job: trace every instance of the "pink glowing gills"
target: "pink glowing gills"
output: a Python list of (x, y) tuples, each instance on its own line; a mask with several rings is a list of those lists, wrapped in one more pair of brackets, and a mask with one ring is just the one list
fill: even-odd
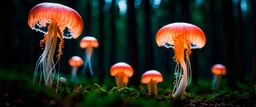
[[(64, 42), (64, 39), (75, 39), (79, 37), (82, 31), (83, 27), (83, 22), (81, 17), (75, 10), (62, 4), (45, 2), (43, 3), (38, 4), (31, 9), (28, 16), (28, 24), (31, 29), (44, 33), (44, 39), (40, 41), (41, 48), (44, 42), (45, 43), (45, 47), (43, 52), (42, 54), (37, 61), (34, 73), (33, 82), (35, 83), (37, 77), (37, 73), (40, 72), (40, 77), (39, 84), (41, 83), (42, 75), (45, 83), (45, 86), (51, 87), (52, 86), (52, 82), (56, 71), (55, 67), (56, 65), (59, 61), (62, 54), (62, 50)], [(54, 58), (54, 54), (56, 49), (57, 41), (58, 37), (60, 40), (58, 50), (57, 60), (55, 63)], [(58, 86), (59, 79), (56, 80), (58, 80), (57, 84)], [(68, 30), (68, 32), (64, 31)], [(59, 65), (60, 67), (60, 62)]]
[(191, 49), (201, 48), (205, 45), (206, 41), (206, 38), (203, 31), (198, 27), (194, 25), (187, 23), (180, 22), (176, 22), (176, 23), (169, 24), (164, 26), (157, 32), (156, 37), (156, 41), (158, 46), (163, 46), (167, 48), (173, 48), (173, 49), (175, 53), (174, 58), (176, 63), (175, 74), (174, 74), (176, 79), (172, 95), (175, 99), (183, 99), (184, 93), (186, 89), (186, 86), (189, 85), (192, 77), (192, 73), (190, 65), (189, 55), (191, 54)]
[(90, 72), (91, 75), (93, 75), (92, 64), (91, 58), (93, 53), (93, 49), (98, 47), (99, 45), (99, 44), (96, 38), (95, 37), (87, 36), (83, 38), (82, 38), (80, 42), (80, 46), (82, 49), (86, 49), (86, 51), (84, 55), (84, 62), (85, 60), (84, 66), (82, 70), (82, 74), (84, 74), (87, 68), (88, 65)]
[(74, 56), (72, 57), (71, 57), (69, 61), (69, 65), (72, 67), (71, 80), (73, 83), (77, 83), (78, 82), (77, 75), (76, 76), (78, 68), (79, 67), (84, 64), (84, 61), (82, 60), (83, 59), (78, 56)]

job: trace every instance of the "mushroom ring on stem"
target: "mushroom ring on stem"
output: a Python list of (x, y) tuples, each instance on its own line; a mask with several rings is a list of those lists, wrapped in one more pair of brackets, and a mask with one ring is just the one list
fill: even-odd
[(118, 88), (126, 87), (128, 83), (129, 79), (129, 76), (130, 78), (133, 74), (133, 70), (132, 67), (128, 64), (124, 62), (119, 62), (115, 64), (111, 67), (110, 71), (110, 75), (113, 76), (115, 76), (116, 83)]
[(203, 31), (198, 27), (194, 25), (187, 23), (181, 22), (178, 22), (170, 24), (164, 26), (157, 32), (156, 36), (156, 40), (158, 47), (163, 46), (167, 48), (173, 48), (175, 54), (174, 57), (173, 57), (176, 63), (176, 66), (174, 74), (176, 79), (173, 91), (172, 96), (177, 99), (183, 99), (183, 95), (185, 91), (187, 85), (189, 85), (191, 81), (192, 75), (189, 56), (191, 53), (191, 49), (201, 48), (204, 47), (204, 46), (206, 42), (206, 38)]
[[(28, 24), (31, 29), (44, 33), (44, 37), (45, 38), (40, 41), (40, 46), (43, 47), (43, 43), (45, 43), (45, 47), (43, 52), (42, 54), (37, 61), (34, 73), (33, 82), (37, 81), (36, 80), (38, 71), (40, 72), (40, 76), (39, 85), (43, 74), (43, 78), (45, 82), (45, 85), (51, 87), (54, 76), (56, 70), (55, 67), (56, 65), (59, 61), (62, 54), (62, 49), (64, 46), (64, 39), (70, 39), (74, 38), (75, 39), (79, 37), (82, 31), (83, 27), (83, 22), (81, 17), (75, 10), (62, 4), (45, 2), (43, 3), (38, 4), (31, 9), (28, 16)], [(58, 51), (57, 60), (55, 63), (54, 59), (54, 54), (57, 46), (57, 41), (58, 37), (60, 39), (58, 47)], [(59, 79), (59, 75), (57, 81), (58, 80), (57, 84), (58, 86)], [(59, 68), (58, 70), (58, 75), (59, 73)], [(59, 65), (60, 67), (60, 62)]]
[(152, 93), (153, 95), (157, 95), (157, 83), (161, 82), (163, 81), (163, 77), (162, 77), (161, 73), (155, 70), (150, 70), (146, 72), (142, 75), (141, 80), (142, 83), (147, 84), (148, 90), (150, 95)]

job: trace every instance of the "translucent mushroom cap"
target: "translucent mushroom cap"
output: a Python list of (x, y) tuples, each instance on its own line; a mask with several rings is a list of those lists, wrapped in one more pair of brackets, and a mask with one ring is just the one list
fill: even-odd
[(82, 38), (80, 42), (80, 47), (83, 49), (88, 47), (92, 47), (96, 48), (100, 45), (99, 44), (96, 38), (95, 37), (87, 36), (83, 38)]
[(163, 77), (162, 77), (161, 73), (155, 70), (150, 70), (146, 72), (142, 75), (141, 82), (142, 83), (147, 84), (148, 83), (152, 80), (156, 82), (156, 83), (161, 82), (163, 81)]
[(78, 67), (84, 64), (84, 62), (81, 57), (77, 56), (73, 56), (69, 61), (69, 65), (73, 67)]
[(213, 65), (211, 69), (213, 74), (216, 75), (225, 75), (226, 73), (226, 67), (224, 65), (220, 64), (217, 64)]
[[(194, 25), (187, 23), (179, 22), (175, 22), (177, 23), (172, 23), (164, 26), (157, 32), (156, 37), (156, 41), (158, 46), (164, 46), (168, 48), (173, 48), (174, 44), (174, 38), (177, 36), (182, 36), (184, 39), (189, 41), (192, 49), (198, 48), (202, 48), (205, 44), (206, 42), (206, 38), (204, 32), (198, 27)], [(184, 43), (184, 48), (186, 49), (188, 48)]]
[(43, 33), (46, 33), (47, 31), (47, 27), (51, 21), (53, 21), (57, 22), (60, 29), (64, 37), (64, 38), (69, 39), (73, 38), (75, 39), (79, 37), (82, 32), (83, 28), (83, 22), (81, 17), (75, 10), (62, 4), (45, 2), (43, 3), (38, 4), (31, 9), (28, 16), (28, 24), (31, 29), (34, 29)]
[(123, 73), (125, 76), (130, 77), (133, 75), (133, 71), (132, 67), (128, 64), (124, 62), (120, 62), (115, 64), (111, 67), (110, 72), (110, 74), (111, 76), (115, 76), (121, 73)]

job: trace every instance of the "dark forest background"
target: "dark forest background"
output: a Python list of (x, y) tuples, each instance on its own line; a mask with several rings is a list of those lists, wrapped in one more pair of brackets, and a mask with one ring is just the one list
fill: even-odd
[(197, 83), (199, 79), (212, 79), (212, 74), (210, 70), (211, 66), (217, 63), (225, 65), (227, 69), (227, 74), (226, 76), (228, 85), (232, 88), (236, 88), (236, 82), (246, 82), (256, 80), (256, 16), (256, 0), (7, 0), (2, 6), (9, 7), (1, 9), (2, 24), (1, 46), (0, 67), (5, 68), (15, 68), (22, 72), (28, 72), (32, 74), (34, 69), (35, 64), (42, 51), (38, 42), (43, 38), (43, 34), (30, 29), (28, 25), (28, 14), (31, 8), (41, 2), (56, 2), (70, 7), (76, 10), (82, 16), (84, 27), (81, 35), (78, 39), (65, 40), (63, 52), (64, 53), (61, 57), (61, 72), (69, 75), (71, 71), (68, 62), (69, 58), (75, 55), (82, 57), (85, 51), (79, 47), (80, 40), (85, 36), (92, 36), (98, 39), (99, 43), (99, 47), (95, 49), (93, 59), (93, 68), (97, 78), (99, 76), (101, 81), (103, 77), (110, 77), (109, 72), (111, 66), (116, 63), (121, 61), (130, 64), (134, 70), (134, 74), (130, 81), (136, 85), (139, 83), (140, 77), (146, 70), (154, 69), (159, 71), (163, 74), (164, 78), (168, 78), (173, 77), (173, 73), (175, 66), (173, 58), (174, 53), (172, 49), (167, 49), (163, 47), (158, 47), (155, 40), (156, 32), (163, 26), (175, 22), (185, 22), (194, 24), (201, 28), (204, 32), (207, 38), (206, 45), (201, 49), (193, 49), (190, 57), (193, 75), (193, 84)]

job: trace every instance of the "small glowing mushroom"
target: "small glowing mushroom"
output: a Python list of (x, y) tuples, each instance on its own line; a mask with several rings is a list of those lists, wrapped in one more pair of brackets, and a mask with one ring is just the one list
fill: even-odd
[(111, 76), (115, 76), (115, 80), (116, 80), (117, 87), (121, 88), (122, 87), (126, 87), (129, 80), (128, 78), (132, 76), (133, 74), (133, 70), (131, 66), (126, 63), (122, 62), (119, 62), (117, 63), (112, 66), (110, 70), (110, 74)]
[(215, 91), (215, 89), (219, 89), (219, 85), (221, 80), (222, 75), (225, 75), (226, 73), (226, 67), (224, 65), (220, 64), (216, 64), (212, 66), (211, 70), (214, 75), (213, 84), (212, 82), (212, 87)]
[(96, 38), (89, 36), (87, 36), (83, 38), (82, 39), (80, 42), (80, 46), (82, 49), (86, 49), (86, 51), (84, 55), (84, 61), (85, 59), (84, 67), (82, 71), (83, 75), (86, 70), (88, 64), (89, 67), (90, 73), (92, 76), (93, 74), (91, 61), (91, 57), (93, 53), (93, 48), (97, 48), (99, 46), (98, 42)]
[(84, 64), (84, 61), (82, 60), (83, 59), (78, 56), (74, 56), (69, 60), (69, 64), (72, 68), (71, 81), (75, 83), (79, 82), (78, 81), (76, 74), (77, 72), (78, 67)]
[(153, 93), (153, 95), (157, 95), (157, 83), (161, 82), (163, 81), (163, 77), (162, 77), (161, 73), (155, 70), (150, 70), (146, 72), (142, 75), (141, 81), (142, 83), (147, 84), (148, 89), (149, 93), (149, 94)]
[(183, 96), (186, 89), (186, 86), (190, 84), (191, 80), (192, 74), (190, 63), (189, 56), (191, 53), (191, 49), (201, 48), (204, 47), (204, 46), (206, 42), (206, 38), (203, 31), (198, 27), (194, 25), (187, 23), (178, 22), (170, 24), (164, 26), (157, 32), (156, 36), (156, 40), (158, 47), (163, 46), (167, 48), (173, 48), (175, 53), (174, 57), (175, 63), (176, 61), (176, 66), (174, 74), (176, 79), (176, 83), (175, 83), (173, 91), (172, 96), (177, 99), (183, 99)]
[[(40, 41), (40, 45), (42, 48), (43, 43), (45, 43), (45, 47), (43, 52), (42, 54), (37, 61), (34, 73), (34, 78), (33, 82), (37, 81), (36, 80), (38, 71), (40, 72), (40, 78), (39, 83), (40, 85), (42, 74), (44, 79), (45, 85), (51, 87), (54, 76), (56, 70), (55, 67), (56, 65), (59, 61), (62, 54), (62, 49), (64, 45), (64, 39), (70, 39), (74, 38), (75, 39), (79, 37), (82, 31), (83, 27), (83, 22), (81, 17), (76, 11), (69, 7), (65, 6), (61, 4), (45, 2), (43, 3), (38, 4), (31, 9), (28, 16), (28, 24), (31, 29), (44, 33), (44, 39)], [(58, 50), (57, 60), (56, 62), (53, 60), (58, 38), (60, 39)]]

